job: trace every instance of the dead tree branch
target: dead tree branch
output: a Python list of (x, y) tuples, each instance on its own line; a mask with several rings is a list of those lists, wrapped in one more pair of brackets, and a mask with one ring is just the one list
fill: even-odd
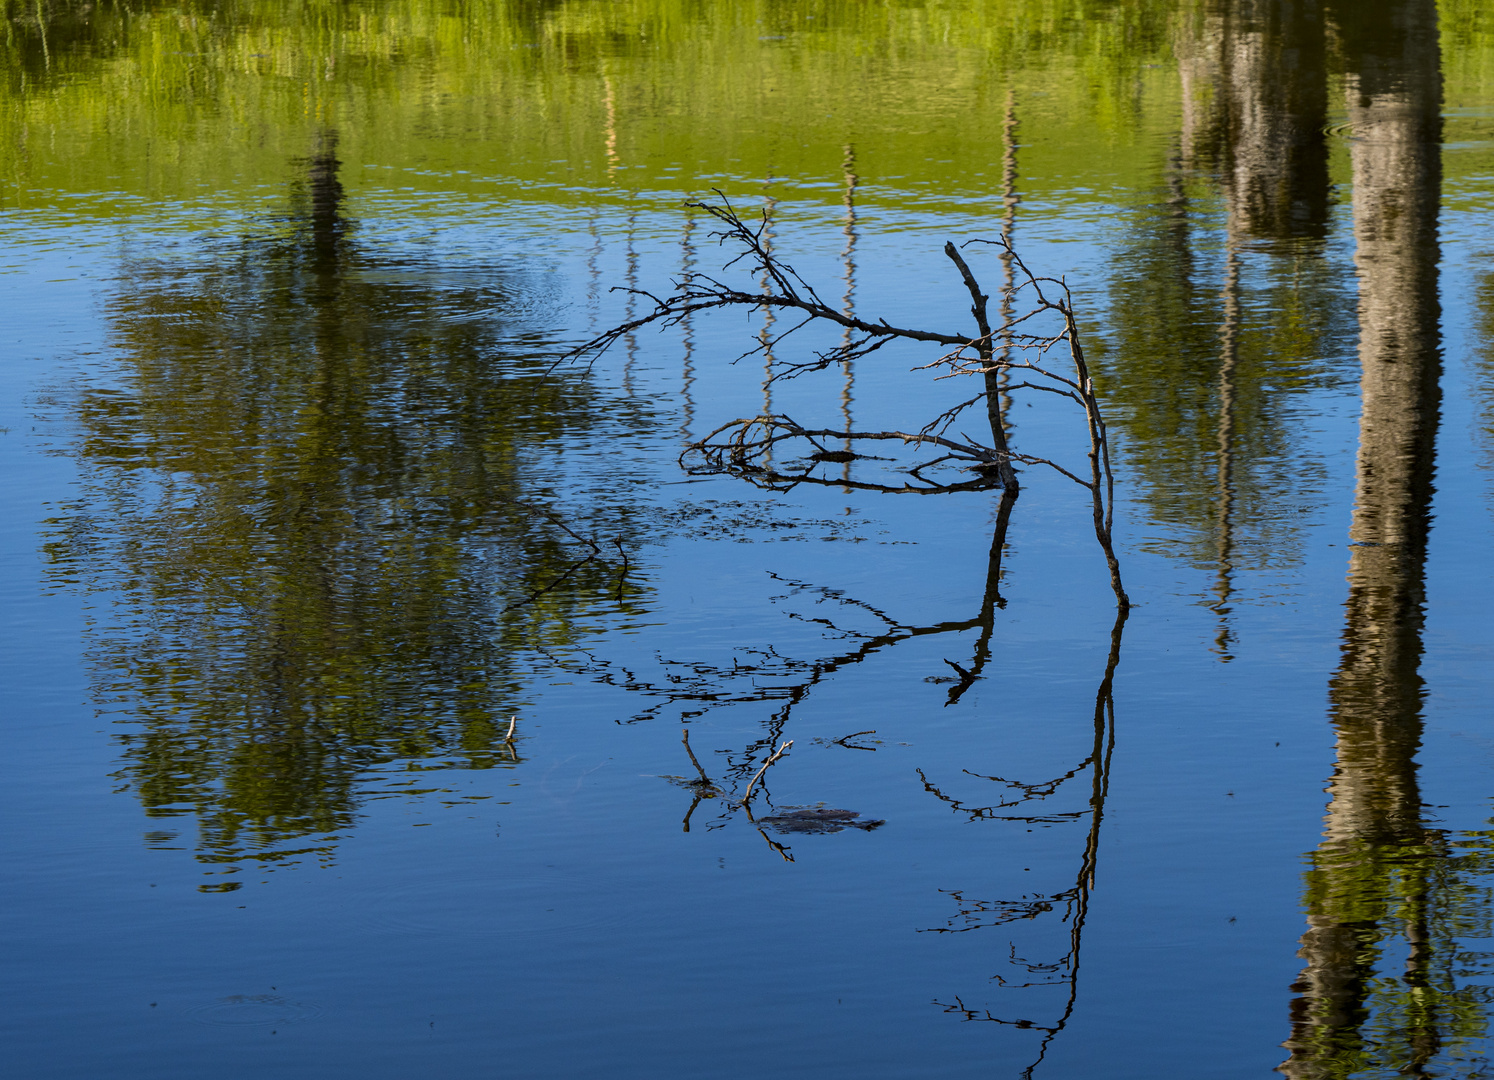
[(740, 803), (744, 807), (748, 805), (754, 792), (755, 786), (770, 766), (774, 764), (785, 755), (788, 750), (793, 744), (793, 740), (787, 740), (774, 751), (752, 778)]
[[(973, 375), (982, 378), (981, 392), (940, 414), (915, 432), (836, 430), (806, 426), (781, 413), (732, 420), (686, 448), (680, 462), (692, 473), (726, 473), (777, 491), (805, 483), (898, 494), (933, 494), (1000, 488), (1004, 515), (1021, 492), (1016, 465), (1046, 466), (1089, 492), (1095, 534), (1106, 560), (1118, 608), (1129, 609), (1113, 544), (1114, 486), (1107, 431), (1073, 311), (1071, 292), (1063, 280), (1034, 275), (1005, 239), (998, 242), (1003, 258), (1018, 270), (1005, 296), (999, 326), (991, 323), (989, 301), (969, 263), (952, 242), (943, 246), (970, 297), (974, 331), (938, 331), (896, 326), (883, 319), (870, 321), (832, 307), (764, 242), (767, 214), (755, 225), (744, 220), (720, 191), (721, 204), (690, 203), (716, 220), (718, 243), (737, 249), (725, 268), (742, 264), (757, 282), (758, 292), (739, 289), (707, 274), (686, 273), (665, 298), (637, 289), (625, 290), (654, 302), (653, 310), (608, 330), (574, 349), (571, 357), (595, 357), (644, 326), (677, 327), (701, 312), (733, 307), (765, 312), (790, 311), (803, 315), (786, 333), (766, 333), (746, 355), (768, 355), (771, 382), (861, 360), (896, 340), (945, 349), (940, 358), (912, 369), (934, 371), (936, 379)], [(1087, 467), (1068, 468), (1048, 457), (1014, 451), (1008, 443), (1003, 401), (1023, 390), (1045, 391), (1074, 402), (1083, 413), (1087, 440)], [(855, 442), (900, 443), (918, 453), (926, 444), (944, 453), (902, 470), (910, 479), (900, 484), (815, 474), (822, 462), (846, 463), (865, 457), (848, 449)], [(815, 321), (842, 330), (840, 343), (801, 359), (777, 359), (771, 351), (774, 344)], [(956, 420), (984, 401), (990, 444), (949, 433)], [(794, 443), (808, 448), (802, 467), (788, 471), (773, 464), (775, 447)], [(939, 480), (928, 475), (934, 467), (962, 469), (975, 478)], [(820, 440), (839, 440), (846, 450), (827, 450)]]

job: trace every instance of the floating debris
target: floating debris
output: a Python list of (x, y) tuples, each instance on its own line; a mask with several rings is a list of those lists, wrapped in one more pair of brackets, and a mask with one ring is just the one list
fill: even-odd
[(758, 824), (770, 827), (780, 833), (798, 833), (811, 834), (834, 833), (846, 828), (853, 828), (870, 831), (883, 825), (886, 821), (879, 819), (858, 820), (860, 816), (859, 812), (825, 807), (808, 807), (804, 808), (787, 808), (781, 812), (757, 819)]

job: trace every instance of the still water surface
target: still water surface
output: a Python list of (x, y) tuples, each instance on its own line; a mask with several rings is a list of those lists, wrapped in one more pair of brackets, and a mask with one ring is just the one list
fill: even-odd
[[(1158, 1077), (1484, 1076), (1494, 984), (1494, 582), (1487, 570), (1494, 523), (1494, 18), (1471, 0), (756, 2), (649, 0), (176, 4), (0, 0), (0, 401), (3, 717), (5, 1042), (13, 1076)], [(823, 484), (779, 491), (680, 468), (683, 447), (733, 418), (778, 410), (814, 427), (914, 430), (969, 391), (911, 368), (938, 355), (894, 348), (793, 381), (767, 382), (762, 342), (781, 360), (807, 354), (785, 319), (724, 313), (630, 336), (591, 366), (556, 357), (649, 304), (632, 293), (726, 262), (699, 198), (767, 214), (766, 240), (841, 310), (902, 325), (966, 326), (969, 303), (942, 244), (1008, 236), (1036, 272), (1067, 276), (1109, 421), (1117, 469), (1117, 540), (1134, 610), (1119, 624), (1081, 490), (1031, 467), (995, 565), (996, 495), (879, 496), (852, 487), (918, 461), (822, 463)], [(1016, 449), (1083, 462), (1082, 428), (1032, 395), (1013, 394), (1007, 416)], [(1010, 267), (979, 246), (968, 257), (993, 295)], [(738, 803), (773, 750), (792, 739), (749, 807)]]

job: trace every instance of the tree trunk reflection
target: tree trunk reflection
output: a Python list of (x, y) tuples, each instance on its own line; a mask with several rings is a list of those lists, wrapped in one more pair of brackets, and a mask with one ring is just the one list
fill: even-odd
[[(1308, 925), (1299, 953), (1307, 964), (1297, 984), (1286, 1075), (1303, 1078), (1344, 1077), (1376, 1066), (1423, 1076), (1447, 1037), (1469, 1034), (1469, 1012), (1456, 1008), (1453, 980), (1437, 977), (1436, 952), (1454, 947), (1433, 925), (1434, 889), (1448, 851), (1443, 833), (1424, 824), (1415, 759), (1422, 736), (1424, 584), (1440, 395), (1437, 216), (1440, 198), (1441, 88), (1436, 6), (1433, 0), (1392, 0), (1335, 12), (1345, 57), (1353, 178), (1362, 401), (1342, 663), (1330, 683), (1331, 711), (1338, 739), (1323, 841), (1311, 858), (1306, 897)], [(1397, 933), (1404, 944), (1405, 967), (1398, 977), (1379, 968)]]
[(1319, 0), (1248, 0), (1226, 3), (1207, 3), (1180, 43), (1180, 71), (1183, 82), (1183, 153), (1193, 166), (1219, 171), (1232, 224), (1241, 235), (1280, 239), (1326, 235), (1329, 200), (1328, 152), (1325, 131), (1327, 111), (1326, 48), (1322, 8)]

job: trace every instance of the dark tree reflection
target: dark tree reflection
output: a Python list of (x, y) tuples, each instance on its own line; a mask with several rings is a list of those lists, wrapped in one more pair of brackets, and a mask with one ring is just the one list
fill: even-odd
[(1295, 395), (1343, 380), (1337, 358), (1349, 355), (1352, 306), (1323, 250), (1330, 205), (1327, 161), (1324, 15), (1315, 0), (1252, 0), (1184, 6), (1175, 40), (1183, 100), (1178, 137), (1162, 166), (1152, 198), (1134, 212), (1134, 226), (1113, 265), (1103, 384), (1122, 456), (1154, 518), (1170, 527), (1165, 554), (1184, 558), (1214, 578), (1208, 603), (1219, 615), (1217, 650), (1224, 660), (1234, 654), (1232, 615), (1239, 571), (1283, 565), (1301, 545), (1304, 503), (1323, 482), (1324, 465), (1313, 457)]
[(1178, 43), (1184, 101), (1182, 154), (1190, 167), (1214, 172), (1225, 195), (1236, 229), (1244, 235), (1271, 239), (1323, 238), (1327, 231), (1330, 196), (1327, 137), (1326, 34), (1321, 0), (1212, 0), (1191, 12)]
[(172, 259), (141, 253), (128, 257), (111, 315), (123, 367), (115, 383), (83, 389), (76, 400), (83, 496), (55, 521), (49, 553), (55, 579), (115, 592), (118, 611), (100, 622), (89, 659), (101, 708), (125, 717), (123, 778), (155, 816), (196, 815), (206, 861), (275, 860), (304, 849), (325, 852), (356, 817), (361, 774), (395, 758), (480, 769), (517, 762), (504, 734), (523, 697), (523, 648), (575, 642), (591, 609), (628, 607), (639, 586), (620, 575), (633, 531), (626, 517), (605, 511), (605, 490), (568, 477), (569, 509), (556, 512), (545, 465), (580, 428), (593, 437), (650, 423), (642, 408), (608, 400), (583, 376), (545, 377), (548, 340), (513, 311), (545, 290), (543, 279), (500, 265), (457, 268), (430, 258), (384, 258), (355, 239), (331, 133), (299, 168), (288, 215), (259, 234)]
[[(1066, 1028), (1077, 1007), (1082, 938), (1097, 873), (1101, 829), (1108, 792), (1116, 734), (1112, 686), (1120, 656), (1124, 615), (1112, 627), (1109, 652), (1095, 698), (1092, 745), (1089, 754), (1060, 776), (1033, 782), (963, 771), (966, 776), (995, 783), (1002, 798), (993, 805), (970, 805), (954, 798), (919, 772), (927, 790), (968, 820), (1017, 822), (1033, 825), (1083, 825), (1083, 842), (1078, 846), (1074, 882), (1054, 892), (990, 900), (972, 898), (957, 890), (949, 892), (958, 909), (943, 927), (928, 928), (931, 933), (961, 933), (980, 929), (1040, 924), (1039, 942), (1025, 942), (1024, 953), (1035, 947), (1044, 951), (1019, 957), (1016, 935), (1009, 940), (1006, 968), (992, 974), (992, 981), (1006, 991), (1032, 992), (1048, 988), (1059, 991), (1059, 1002), (1047, 1016), (1019, 1015), (968, 1006), (963, 995), (936, 1004), (968, 1021), (988, 1022), (1042, 1033), (1035, 1057), (1020, 1075), (1027, 1080), (1043, 1061), (1054, 1039)], [(1074, 810), (1051, 810), (1046, 800), (1064, 793), (1070, 781), (1088, 796), (1084, 806)], [(1061, 942), (1057, 948), (1043, 943), (1057, 934)]]
[(1450, 834), (1429, 822), (1418, 784), (1416, 757), (1422, 737), (1423, 684), (1420, 667), (1441, 371), (1437, 220), (1440, 196), (1441, 85), (1436, 5), (1432, 0), (1384, 0), (1332, 10), (1344, 54), (1352, 150), (1362, 406), (1342, 661), (1329, 686), (1337, 754), (1322, 844), (1310, 856), (1305, 902), (1309, 927), (1302, 939), (1303, 972), (1295, 988), (1289, 1058), (1280, 1071), (1301, 1078), (1395, 1075), (1445, 1075), (1449, 1066), (1476, 1068), (1469, 1041), (1484, 1035), (1486, 988), (1467, 982), (1482, 966), (1461, 941), (1490, 935), (1487, 874), (1492, 867), (1487, 837)]

